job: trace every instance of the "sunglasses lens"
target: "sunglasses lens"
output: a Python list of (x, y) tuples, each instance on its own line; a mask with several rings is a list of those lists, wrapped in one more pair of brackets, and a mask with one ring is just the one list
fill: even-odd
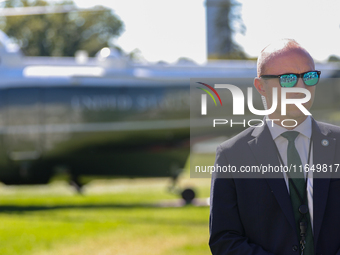
[(294, 87), (297, 82), (297, 76), (294, 74), (285, 74), (287, 75), (282, 75), (280, 78), (280, 83), (281, 87)]
[(319, 76), (318, 73), (313, 71), (314, 72), (309, 72), (304, 74), (303, 78), (304, 82), (307, 86), (313, 86), (317, 84), (319, 80)]

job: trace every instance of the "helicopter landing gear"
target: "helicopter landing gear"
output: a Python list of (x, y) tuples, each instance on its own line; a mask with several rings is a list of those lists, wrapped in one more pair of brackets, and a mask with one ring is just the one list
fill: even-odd
[(78, 176), (72, 175), (69, 181), (69, 184), (74, 187), (78, 194), (82, 194), (83, 189), (82, 191), (82, 189), (84, 185), (81, 182), (80, 184), (79, 178)]
[(190, 188), (188, 188), (184, 189), (181, 193), (181, 196), (183, 200), (184, 200), (186, 204), (191, 204), (194, 199), (196, 195), (194, 190)]
[(176, 176), (172, 178), (172, 183), (169, 189), (170, 192), (180, 196), (184, 201), (186, 205), (192, 204), (193, 201), (196, 196), (194, 189), (190, 188), (186, 188), (183, 190), (182, 190), (178, 187), (177, 186), (178, 176)]

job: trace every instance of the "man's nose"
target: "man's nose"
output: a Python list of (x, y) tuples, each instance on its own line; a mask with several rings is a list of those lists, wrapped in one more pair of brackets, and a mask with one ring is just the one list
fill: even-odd
[(303, 81), (303, 78), (299, 77), (296, 85), (294, 86), (296, 87), (305, 88), (305, 85)]

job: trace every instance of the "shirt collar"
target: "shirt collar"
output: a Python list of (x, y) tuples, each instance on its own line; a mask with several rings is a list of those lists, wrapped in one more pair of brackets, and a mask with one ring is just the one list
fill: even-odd
[[(296, 131), (303, 135), (309, 139), (310, 139), (312, 132), (312, 125), (311, 118), (312, 117), (308, 116), (307, 117), (300, 125), (289, 131)], [(272, 126), (272, 122), (268, 122), (268, 127), (274, 140), (283, 133), (289, 130), (287, 130), (287, 129), (274, 123)]]
[[(308, 117), (299, 125), (292, 130), (293, 131), (297, 131), (306, 137), (310, 139), (312, 132), (312, 121), (310, 116), (306, 116)], [(268, 121), (268, 116), (266, 117), (267, 121), (267, 125), (272, 136), (274, 140), (284, 132), (289, 131), (283, 127), (276, 124), (272, 124), (272, 121)], [(253, 132), (252, 131), (252, 136), (256, 136), (259, 134), (260, 130), (260, 128), (255, 128)]]

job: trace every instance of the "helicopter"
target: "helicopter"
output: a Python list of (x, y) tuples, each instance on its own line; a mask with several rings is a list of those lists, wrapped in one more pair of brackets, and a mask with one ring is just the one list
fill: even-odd
[[(182, 172), (190, 152), (190, 120), (198, 116), (190, 116), (191, 99), (190, 78), (227, 78), (244, 89), (252, 84), (253, 79), (256, 75), (256, 63), (252, 61), (220, 61), (199, 65), (195, 63), (179, 63), (172, 65), (161, 63), (152, 64), (134, 63), (113, 48), (103, 48), (93, 57), (88, 57), (85, 52), (80, 52), (73, 58), (25, 57), (19, 47), (13, 44), (6, 34), (0, 32), (0, 181), (8, 185), (23, 185), (46, 184), (61, 168), (70, 174), (70, 182), (80, 193), (84, 184), (80, 181), (82, 176), (125, 178), (148, 178), (169, 177), (175, 183)], [(325, 65), (321, 67), (324, 77), (332, 77), (339, 67)], [(180, 192), (183, 199), (189, 204), (194, 198), (195, 192), (188, 188)], [(333, 86), (323, 92), (331, 95), (335, 99), (337, 89)], [(322, 101), (316, 105), (323, 105)], [(32, 14), (30, 9), (27, 15)]]

